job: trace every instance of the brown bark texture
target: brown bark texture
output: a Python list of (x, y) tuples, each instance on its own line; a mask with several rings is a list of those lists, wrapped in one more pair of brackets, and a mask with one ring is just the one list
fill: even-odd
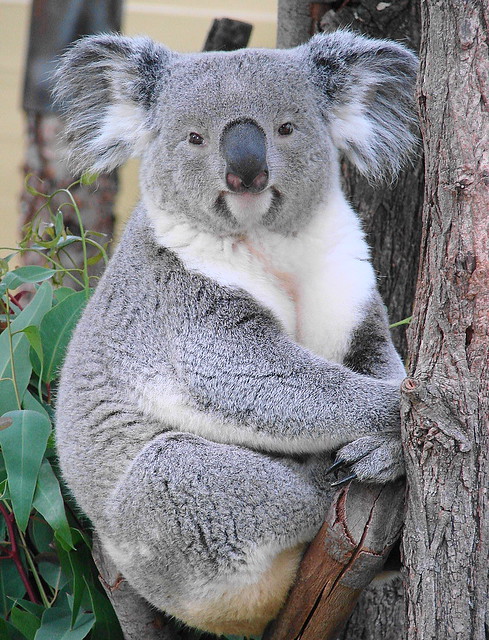
[(322, 527), (308, 548), (302, 560), (297, 577), (286, 604), (276, 620), (267, 628), (262, 640), (328, 640), (336, 638), (354, 607), (362, 591), (382, 568), (387, 557), (401, 530), (404, 498), (404, 481), (400, 481), (386, 485), (366, 485), (354, 482), (339, 491), (335, 497)]
[(487, 31), (489, 8), (486, 0), (423, 0), (419, 102), (426, 161), (426, 185), (420, 267), (413, 321), (409, 333), (411, 359), (410, 376), (403, 385), (402, 414), (408, 485), (407, 511), (403, 548), (407, 579), (406, 615), (408, 640), (483, 640), (489, 637), (488, 595), (489, 591), (489, 507), (487, 497), (489, 482), (489, 238), (489, 65)]

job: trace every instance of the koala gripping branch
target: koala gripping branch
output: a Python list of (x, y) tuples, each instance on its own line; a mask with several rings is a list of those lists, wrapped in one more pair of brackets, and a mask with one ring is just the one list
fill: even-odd
[(263, 636), (263, 640), (333, 640), (351, 613), (362, 591), (380, 570), (401, 531), (404, 497), (404, 481), (385, 485), (370, 485), (351, 483), (336, 494), (327, 516), (325, 522), (306, 552), (300, 566), (298, 576), (284, 607), (276, 620), (270, 624)]

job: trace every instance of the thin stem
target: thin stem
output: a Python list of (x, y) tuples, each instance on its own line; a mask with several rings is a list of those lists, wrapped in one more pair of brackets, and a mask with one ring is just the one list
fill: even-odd
[(72, 275), (71, 271), (83, 271), (80, 269), (66, 269), (63, 265), (44, 253), (44, 250), (37, 249), (28, 247), (24, 248), (19, 247), (15, 248), (9, 247), (0, 247), (0, 250), (14, 250), (20, 253), (25, 252), (31, 251), (36, 253), (40, 255), (47, 261), (51, 263), (59, 270), (65, 274), (73, 280), (77, 284), (82, 287), (84, 287), (84, 283), (73, 275)]
[(79, 224), (83, 255), (83, 273), (84, 287), (86, 290), (90, 287), (87, 260), (88, 260), (87, 253), (87, 241), (85, 235), (85, 231), (81, 215), (78, 207), (71, 192), (65, 189), (63, 190), (59, 190), (53, 194), (53, 197), (57, 193), (63, 192), (69, 197), (72, 206), (74, 210)]
[(21, 561), (15, 535), (14, 522), (13, 514), (8, 512), (4, 505), (0, 501), (0, 511), (6, 523), (10, 545), (9, 557), (13, 560), (22, 581), (26, 589), (29, 598), (33, 603), (40, 604), (36, 596), (28, 578), (27, 573)]
[(6, 321), (11, 363), (12, 381), (18, 407), (20, 409), (22, 408), (20, 395), (19, 394), (16, 376), (15, 366), (14, 359), (13, 342), (11, 329), (10, 314), (10, 303), (9, 298), (7, 295), (5, 299), (6, 311)]
[(46, 594), (38, 573), (37, 569), (31, 556), (31, 554), (27, 546), (25, 538), (22, 532), (18, 528), (18, 532), (22, 545), (22, 547), (26, 555), (26, 559), (37, 586), (38, 590), (40, 594), (43, 605), (47, 608), (51, 607), (50, 601)]

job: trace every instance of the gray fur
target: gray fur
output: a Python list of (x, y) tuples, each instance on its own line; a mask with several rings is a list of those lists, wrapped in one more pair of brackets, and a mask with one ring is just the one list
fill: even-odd
[[(171, 612), (179, 611), (184, 600), (207, 591), (214, 582), (240, 573), (254, 552), (269, 544), (283, 550), (311, 539), (321, 524), (331, 493), (325, 471), (336, 448), (361, 480), (388, 482), (403, 473), (399, 442), (399, 384), (404, 372), (389, 336), (385, 311), (376, 291), (372, 289), (369, 306), (360, 310), (343, 364), (326, 361), (289, 338), (278, 320), (244, 289), (231, 288), (186, 267), (173, 250), (160, 245), (149, 210), (161, 210), (174, 219), (222, 236), (243, 233), (243, 226), (222, 201), (226, 173), (219, 145), (226, 126), (241, 119), (258, 123), (265, 136), (273, 199), (260, 224), (283, 237), (301, 230), (317, 208), (338, 186), (338, 152), (344, 149), (363, 171), (375, 176), (396, 171), (413, 143), (408, 106), (416, 58), (400, 45), (342, 33), (312, 38), (310, 43), (289, 51), (246, 50), (234, 53), (178, 55), (146, 39), (100, 36), (83, 39), (66, 54), (57, 75), (59, 100), (65, 105), (73, 161), (78, 170), (111, 169), (133, 154), (141, 154), (142, 204), (138, 207), (72, 338), (61, 376), (57, 409), (57, 442), (62, 471), (81, 508), (87, 513), (125, 577), (154, 605)], [(176, 395), (191, 415), (208, 419), (218, 425), (211, 439), (148, 410), (143, 397), (149, 389), (169, 401)], [(351, 109), (370, 121), (371, 139), (354, 140), (352, 130), (338, 125), (342, 110)], [(278, 139), (276, 128), (287, 121), (295, 122), (294, 136)], [(123, 108), (126, 127), (110, 122), (113, 104)], [(189, 130), (205, 136), (206, 146), (196, 148), (188, 143)]]

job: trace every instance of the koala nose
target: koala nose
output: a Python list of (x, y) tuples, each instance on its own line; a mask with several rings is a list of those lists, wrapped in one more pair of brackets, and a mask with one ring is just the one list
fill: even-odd
[(266, 141), (264, 132), (254, 122), (246, 121), (240, 121), (232, 124), (225, 130), (221, 142), (221, 151), (226, 162), (226, 182), (229, 189), (234, 192), (239, 193), (246, 191), (256, 193), (265, 189), (268, 182), (268, 169), (266, 157)]

